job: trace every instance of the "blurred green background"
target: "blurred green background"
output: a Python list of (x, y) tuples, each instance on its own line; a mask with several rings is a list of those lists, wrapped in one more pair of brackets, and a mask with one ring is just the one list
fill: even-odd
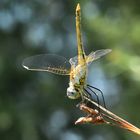
[(83, 114), (74, 106), (79, 102), (77, 101), (68, 99), (66, 96), (66, 90), (68, 86), (69, 77), (56, 75), (44, 72), (33, 72), (25, 70), (21, 65), (24, 58), (33, 55), (44, 53), (53, 53), (64, 56), (68, 59), (75, 56), (77, 54), (75, 28), (75, 10), (77, 2), (80, 2), (82, 9), (82, 25), (84, 45), (87, 55), (93, 50), (109, 48), (113, 50), (110, 54), (92, 64), (89, 69), (89, 75), (88, 80), (90, 84), (99, 88), (103, 91), (108, 109), (139, 127), (140, 127), (140, 69), (140, 1), (136, 0), (117, 0), (119, 1), (111, 0), (85, 0), (78, 1), (76, 0), (71, 1), (65, 0), (24, 0), (20, 1), (16, 0), (0, 0), (0, 140), (86, 140), (139, 140), (140, 136), (138, 136), (125, 130), (119, 128), (108, 126), (81, 125), (75, 126), (74, 121)]

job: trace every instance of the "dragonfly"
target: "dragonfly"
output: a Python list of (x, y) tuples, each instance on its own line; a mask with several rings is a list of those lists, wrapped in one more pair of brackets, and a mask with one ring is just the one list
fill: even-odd
[[(84, 48), (82, 39), (81, 26), (81, 11), (80, 4), (77, 4), (76, 11), (76, 26), (77, 46), (77, 51), (78, 55), (68, 60), (65, 57), (52, 54), (44, 54), (32, 56), (25, 59), (22, 64), (25, 69), (33, 71), (45, 71), (56, 74), (61, 75), (69, 75), (69, 86), (67, 89), (67, 94), (68, 98), (72, 99), (76, 99), (81, 98), (83, 103), (85, 100), (90, 102), (96, 106), (97, 110), (92, 112), (96, 113), (94, 120), (95, 124), (99, 124), (100, 120), (106, 122), (108, 122), (104, 119), (105, 115), (99, 111), (103, 111), (106, 112), (107, 116), (113, 116), (111, 117), (107, 117), (110, 121), (114, 120), (115, 121), (120, 123), (120, 122), (124, 123), (124, 127), (121, 127), (136, 133), (140, 135), (140, 130), (137, 128), (132, 125), (128, 126), (128, 122), (123, 120), (124, 119), (120, 119), (120, 117), (114, 117), (114, 114), (107, 110), (105, 106), (105, 103), (103, 94), (101, 90), (88, 84), (87, 81), (88, 72), (88, 68), (91, 64), (94, 61), (101, 58), (101, 57), (106, 55), (111, 52), (111, 49), (103, 49), (95, 51), (93, 51), (88, 55), (86, 55)], [(97, 91), (102, 94), (101, 95), (103, 99), (104, 104), (104, 108), (99, 104), (99, 100), (98, 95), (95, 91)], [(91, 92), (92, 93), (96, 96), (97, 102), (94, 102), (91, 96)], [(78, 123), (85, 122), (89, 119), (89, 115), (86, 119), (85, 117), (84, 120), (76, 122)], [(93, 116), (95, 115), (88, 113)], [(138, 129), (139, 130), (139, 134), (138, 131)]]
[[(94, 61), (111, 52), (111, 49), (103, 49), (95, 51), (93, 51), (88, 55), (86, 55), (84, 49), (82, 40), (81, 25), (81, 13), (80, 4), (78, 4), (76, 10), (76, 31), (77, 39), (78, 55), (68, 60), (65, 57), (52, 54), (44, 54), (33, 56), (30, 57), (25, 59), (23, 62), (23, 67), (27, 69), (27, 70), (38, 71), (45, 71), (60, 75), (69, 75), (70, 79), (69, 86), (67, 89), (67, 94), (68, 98), (73, 99), (77, 99), (81, 97), (82, 99), (83, 100), (84, 100), (84, 96), (83, 95), (91, 96), (91, 94), (90, 92), (94, 93), (97, 99), (97, 100), (99, 104), (99, 100), (96, 91), (100, 92), (103, 98), (104, 106), (105, 104), (104, 98), (102, 92), (102, 91), (95, 87), (91, 86), (88, 83), (87, 85), (87, 80), (88, 68), (90, 64)], [(93, 91), (94, 90), (92, 89), (97, 90)]]

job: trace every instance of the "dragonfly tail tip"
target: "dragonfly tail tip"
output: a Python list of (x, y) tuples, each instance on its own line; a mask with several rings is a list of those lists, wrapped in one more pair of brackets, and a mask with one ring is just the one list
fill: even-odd
[(76, 9), (76, 11), (80, 11), (80, 4), (78, 2)]

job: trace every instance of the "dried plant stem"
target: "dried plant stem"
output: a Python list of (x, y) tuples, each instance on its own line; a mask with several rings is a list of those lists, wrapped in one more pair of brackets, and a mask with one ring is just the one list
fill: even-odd
[(104, 124), (102, 123), (113, 125), (126, 129), (139, 135), (140, 135), (140, 129), (128, 122), (120, 117), (116, 115), (110, 111), (106, 109), (100, 105), (99, 105), (95, 102), (88, 98), (84, 96), (84, 98), (90, 102), (98, 108), (102, 109), (101, 110), (101, 112), (100, 112), (89, 107), (84, 104), (85, 105), (81, 104), (80, 107), (80, 109), (88, 114), (88, 116), (84, 117), (81, 118), (76, 121), (76, 124), (85, 123), (89, 122), (87, 123), (100, 124)]

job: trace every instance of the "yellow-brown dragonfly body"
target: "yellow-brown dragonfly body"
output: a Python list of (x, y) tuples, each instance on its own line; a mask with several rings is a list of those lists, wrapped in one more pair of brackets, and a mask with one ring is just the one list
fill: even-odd
[(83, 90), (87, 85), (86, 81), (87, 77), (88, 66), (95, 60), (105, 55), (111, 51), (110, 49), (106, 49), (98, 50), (94, 52), (92, 52), (87, 56), (86, 57), (82, 41), (81, 28), (81, 13), (80, 6), (78, 3), (76, 10), (76, 30), (77, 38), (78, 54), (77, 56), (70, 59), (69, 61), (65, 58), (64, 57), (50, 54), (45, 54), (33, 56), (30, 57), (25, 59), (23, 62), (23, 67), (29, 70), (38, 71), (46, 71), (57, 74), (62, 75), (70, 75), (70, 79), (69, 86), (67, 89), (67, 96), (72, 99), (76, 99), (80, 97), (84, 98), (83, 97), (83, 93), (84, 95), (85, 93)]
[(100, 50), (93, 52), (87, 56), (86, 56), (83, 45), (81, 31), (81, 13), (80, 6), (78, 3), (76, 10), (76, 29), (77, 37), (78, 53), (78, 57), (77, 57), (70, 59), (71, 67), (70, 79), (69, 88), (67, 90), (67, 96), (72, 99), (78, 99), (76, 98), (82, 97), (83, 99), (83, 94), (85, 94), (84, 90), (82, 89), (85, 89), (87, 85), (87, 81), (86, 83), (87, 78), (88, 66), (91, 62), (112, 51), (110, 49)]

